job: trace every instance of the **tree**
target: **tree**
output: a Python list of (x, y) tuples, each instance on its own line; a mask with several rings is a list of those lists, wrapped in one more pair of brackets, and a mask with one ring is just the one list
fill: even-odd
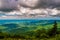
[(55, 20), (54, 23), (53, 28), (49, 31), (48, 35), (49, 33), (49, 36), (55, 36), (57, 32), (57, 22)]
[(0, 33), (0, 39), (3, 39), (4, 37), (4, 36), (1, 30)]

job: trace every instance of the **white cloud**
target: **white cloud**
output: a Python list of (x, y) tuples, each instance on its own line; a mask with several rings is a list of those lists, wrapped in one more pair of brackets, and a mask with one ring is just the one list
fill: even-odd
[[(33, 9), (29, 7), (34, 7), (34, 6), (37, 6), (38, 3), (38, 1), (41, 3), (41, 2), (45, 2), (45, 3), (51, 4), (51, 2), (54, 4), (55, 3), (57, 5), (60, 2), (59, 0), (48, 0), (48, 1), (44, 1), (44, 0), (27, 0), (27, 1), (26, 0), (24, 1), (24, 0), (19, 0), (20, 4), (18, 3), (18, 1), (15, 1), (15, 0), (0, 0), (0, 10), (2, 9), (14, 9), (16, 8), (20, 10), (15, 10), (10, 12), (2, 12), (0, 11), (0, 15), (1, 13), (6, 15), (3, 15), (0, 18), (3, 17), (3, 18), (7, 18), (10, 17), (10, 18), (19, 18), (20, 17), (21, 18), (21, 17), (24, 18), (25, 17), (31, 18), (31, 17), (52, 17), (52, 16), (57, 16), (57, 15), (59, 16), (60, 15), (60, 10), (58, 10), (57, 8), (54, 8), (52, 9), (47, 7), (47, 8), (36, 8), (36, 9)], [(28, 7), (23, 7), (23, 5), (28, 6)], [(32, 3), (29, 2), (29, 1), (32, 1)], [(31, 4), (33, 4), (31, 5)], [(20, 16), (18, 17), (18, 16)], [(26, 2), (25, 1), (26, 1)], [(44, 5), (44, 4), (43, 4)]]
[[(32, 9), (25, 9), (25, 8), (21, 9), (21, 11), (12, 11), (12, 12), (6, 12), (6, 13), (4, 13), (2, 12), (2, 14), (6, 14), (1, 16), (1, 17), (8, 17), (11, 16), (11, 17), (15, 17), (15, 16), (19, 18), (20, 17), (20, 18), (23, 17), (24, 18), (24, 17), (27, 18), (28, 17), (28, 18), (34, 17), (35, 18), (35, 17), (52, 17), (52, 16), (60, 16), (60, 10), (57, 10), (55, 7), (54, 9), (49, 9), (49, 8), (46, 8), (46, 9), (34, 9), (33, 11)], [(22, 10), (24, 10), (22, 11)], [(28, 10), (29, 10), (29, 11)], [(19, 16), (19, 17), (18, 17)]]

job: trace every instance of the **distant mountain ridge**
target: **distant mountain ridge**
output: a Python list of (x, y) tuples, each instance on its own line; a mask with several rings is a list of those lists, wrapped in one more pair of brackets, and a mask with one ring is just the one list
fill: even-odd
[[(14, 23), (8, 23), (0, 25), (0, 26), (4, 27), (8, 27), (6, 29), (2, 29), (2, 31), (5, 31), (11, 33), (9, 32), (18, 33), (16, 32), (21, 33), (29, 31), (37, 30), (39, 28), (41, 27), (39, 26), (44, 27), (42, 26), (46, 27), (47, 26), (52, 26), (50, 25), (54, 24), (54, 20), (30, 20), (20, 21), (22, 20), (18, 21), (19, 20), (16, 21), (15, 19)], [(60, 22), (58, 19), (57, 22)], [(0, 28), (0, 30), (1, 30), (1, 29)]]

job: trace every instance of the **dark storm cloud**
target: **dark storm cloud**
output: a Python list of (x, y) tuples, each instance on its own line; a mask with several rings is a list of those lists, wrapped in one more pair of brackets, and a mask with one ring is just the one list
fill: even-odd
[[(23, 0), (0, 0), (0, 11), (11, 11), (19, 8), (17, 6), (19, 5), (24, 7), (33, 8), (31, 9), (36, 8), (58, 8), (59, 10), (60, 6), (60, 0), (25, 0), (27, 1)], [(29, 3), (29, 1), (30, 1), (30, 2)]]
[[(24, 1), (26, 0), (19, 0), (20, 5), (24, 7), (33, 8), (59, 8), (60, 6), (60, 0), (36, 0), (38, 1), (34, 0), (30, 0), (30, 3), (29, 0)], [(34, 2), (33, 3), (33, 1), (34, 1)], [(33, 4), (34, 3), (36, 4)]]
[(34, 7), (37, 8), (60, 8), (60, 0), (40, 0), (36, 3), (39, 3)]
[(0, 11), (11, 11), (17, 9), (17, 5), (18, 3), (14, 1), (16, 0), (0, 0)]

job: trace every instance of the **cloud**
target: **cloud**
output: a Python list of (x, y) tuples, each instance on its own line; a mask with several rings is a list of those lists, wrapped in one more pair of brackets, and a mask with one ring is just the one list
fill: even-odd
[(19, 3), (21, 6), (33, 8), (37, 6), (37, 5), (40, 0), (19, 0)]
[(13, 0), (0, 0), (0, 11), (9, 11), (17, 9), (17, 5), (18, 3)]
[(13, 11), (11, 10), (19, 9), (18, 6), (18, 5), (23, 7), (35, 9), (33, 8), (58, 8), (59, 10), (60, 4), (60, 0), (0, 0), (0, 11)]
[[(13, 18), (11, 17), (15, 18), (18, 17), (19, 15), (19, 19), (21, 17), (31, 17), (29, 18), (34, 17), (50, 17), (55, 16), (53, 17), (58, 16), (60, 16), (60, 10), (58, 10), (60, 7), (60, 0), (24, 0), (26, 1), (22, 0), (0, 0), (0, 11), (3, 11), (1, 12), (3, 13), (0, 12), (0, 14), (2, 14), (4, 14), (0, 17), (5, 17), (9, 18), (7, 17)], [(31, 3), (31, 1), (32, 1), (32, 2)], [(19, 10), (18, 11), (18, 9), (19, 9)], [(16, 16), (17, 17), (15, 17), (15, 16)]]
[(60, 6), (60, 0), (18, 0), (19, 4), (24, 7), (35, 8), (59, 8)]

